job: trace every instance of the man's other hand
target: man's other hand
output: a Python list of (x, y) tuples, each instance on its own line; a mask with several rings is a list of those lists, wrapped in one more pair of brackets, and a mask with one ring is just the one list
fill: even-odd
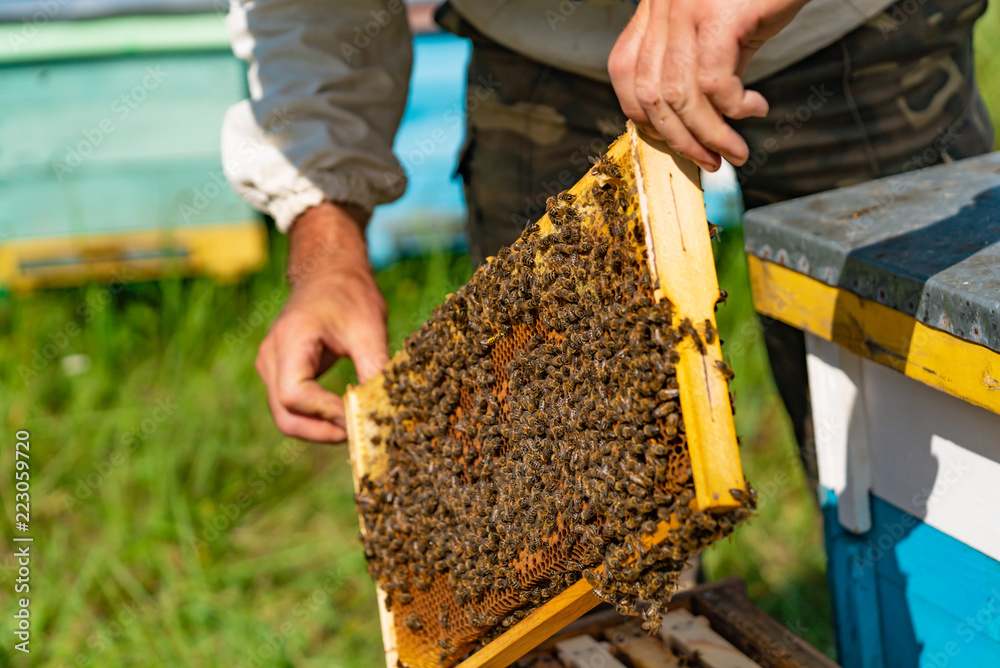
[(767, 115), (768, 103), (759, 93), (743, 89), (742, 79), (751, 57), (765, 41), (776, 34), (792, 20), (808, 0), (760, 0), (737, 2), (730, 0), (641, 0), (634, 16), (615, 44), (608, 62), (609, 74), (625, 115), (640, 125), (654, 130), (675, 150), (708, 171), (715, 171), (721, 164), (721, 156), (738, 166), (746, 162), (750, 151), (744, 139), (724, 121), (724, 117), (735, 119)]
[(385, 301), (376, 284), (367, 256), (363, 230), (365, 214), (352, 206), (324, 203), (309, 209), (298, 218), (291, 229), (288, 273), (292, 291), (289, 299), (260, 346), (256, 360), (256, 369), (267, 387), (270, 410), (277, 426), (286, 435), (316, 442), (339, 442), (347, 438), (343, 399), (320, 385), (316, 380), (341, 357), (351, 357), (361, 383), (375, 375), (388, 360)]

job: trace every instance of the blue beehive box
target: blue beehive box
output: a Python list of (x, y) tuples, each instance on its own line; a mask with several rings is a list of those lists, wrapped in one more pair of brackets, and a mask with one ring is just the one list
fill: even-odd
[(904, 666), (982, 668), (1000, 666), (1000, 505), (995, 500), (1000, 484), (1000, 152), (757, 209), (746, 214), (745, 231), (755, 306), (761, 312), (805, 331), (821, 499), (840, 660), (845, 666), (869, 668)]
[[(8, 3), (0, 14), (0, 51), (3, 72), (0, 82), (0, 287), (15, 290), (96, 280), (122, 281), (161, 275), (203, 273), (230, 278), (255, 269), (266, 261), (266, 231), (259, 216), (230, 189), (220, 167), (219, 131), (226, 108), (246, 95), (244, 67), (231, 53), (222, 14), (216, 11), (197, 14), (112, 16), (80, 20), (80, 6), (99, 15), (123, 9), (122, 3), (59, 3), (53, 16), (44, 13), (45, 3)], [(191, 2), (178, 4), (172, 9), (190, 9)]]

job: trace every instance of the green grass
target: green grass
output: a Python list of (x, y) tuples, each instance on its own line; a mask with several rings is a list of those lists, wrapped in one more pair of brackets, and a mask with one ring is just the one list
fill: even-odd
[[(345, 448), (306, 445), (281, 437), (266, 411), (264, 390), (253, 369), (255, 349), (286, 293), (281, 275), (286, 240), (275, 237), (270, 267), (239, 285), (219, 285), (207, 279), (168, 279), (156, 283), (50, 291), (23, 297), (0, 298), (0, 483), (2, 543), (12, 545), (13, 433), (24, 428), (31, 432), (33, 562), (31, 580), (32, 666), (335, 666), (371, 668), (381, 663), (380, 635), (372, 585), (364, 571)], [(833, 649), (818, 509), (805, 486), (790, 429), (771, 382), (760, 331), (752, 312), (739, 233), (726, 233), (719, 249), (720, 282), (732, 295), (718, 316), (726, 351), (737, 374), (733, 385), (746, 472), (762, 494), (758, 517), (706, 554), (705, 569), (711, 579), (738, 573), (758, 605), (829, 654)], [(444, 255), (402, 262), (378, 274), (390, 306), (390, 335), (394, 348), (429, 315), (430, 309), (469, 277), (468, 259)], [(986, 100), (1000, 100), (1000, 49), (995, 41), (1000, 10), (994, 2), (980, 28), (976, 47)], [(0, 664), (28, 665), (12, 648), (13, 624), (7, 605), (17, 576), (15, 562), (6, 550), (0, 558), (0, 599), (5, 602), (0, 624)], [(87, 354), (92, 368), (70, 377), (60, 361), (71, 354)], [(353, 378), (349, 364), (339, 364), (324, 381), (340, 391)]]

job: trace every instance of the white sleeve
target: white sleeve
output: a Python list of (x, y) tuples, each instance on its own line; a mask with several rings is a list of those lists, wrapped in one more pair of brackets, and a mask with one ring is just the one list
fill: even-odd
[(222, 130), (223, 169), (235, 190), (254, 207), (272, 215), (281, 231), (287, 231), (301, 212), (325, 200), (352, 203), (370, 211), (375, 205), (396, 199), (404, 192), (407, 180), (391, 148), (405, 105), (412, 62), (412, 45), (404, 0), (232, 0), (227, 20), (234, 54), (248, 62), (250, 98), (229, 108)]

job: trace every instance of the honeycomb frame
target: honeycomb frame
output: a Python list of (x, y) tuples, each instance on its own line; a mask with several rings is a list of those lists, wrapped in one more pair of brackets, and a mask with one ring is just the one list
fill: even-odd
[[(715, 328), (714, 310), (719, 291), (697, 168), (662, 144), (643, 135), (630, 123), (627, 132), (609, 148), (606, 158), (615, 164), (628, 165), (626, 172), (634, 178), (632, 203), (643, 225), (649, 268), (656, 298), (668, 297), (675, 306), (674, 323), (689, 318), (705, 343), (700, 351), (690, 339), (678, 345), (677, 375), (695, 491), (692, 510), (724, 511), (742, 505), (732, 492), (744, 488), (727, 381), (717, 365), (722, 361), (718, 337), (705, 337), (706, 330)], [(459, 667), (506, 666), (599, 602), (587, 580), (580, 580), (535, 609), (525, 618), (464, 661)], [(386, 404), (381, 373), (361, 387), (351, 388), (345, 396), (350, 454), (356, 490), (360, 490), (362, 478), (377, 479), (385, 470), (387, 456), (383, 448), (372, 444), (385, 430), (369, 418), (374, 410)], [(384, 593), (379, 586), (378, 599), (387, 667), (396, 668), (399, 615), (386, 609)], [(678, 524), (675, 517), (669, 522), (661, 522), (655, 533), (642, 537), (648, 546), (661, 543)], [(586, 194), (598, 181), (591, 172), (568, 191), (577, 196)], [(537, 222), (541, 234), (553, 233), (554, 227), (547, 213)], [(436, 582), (428, 595), (447, 595), (447, 582)], [(405, 350), (393, 357), (393, 363), (406, 358)]]

